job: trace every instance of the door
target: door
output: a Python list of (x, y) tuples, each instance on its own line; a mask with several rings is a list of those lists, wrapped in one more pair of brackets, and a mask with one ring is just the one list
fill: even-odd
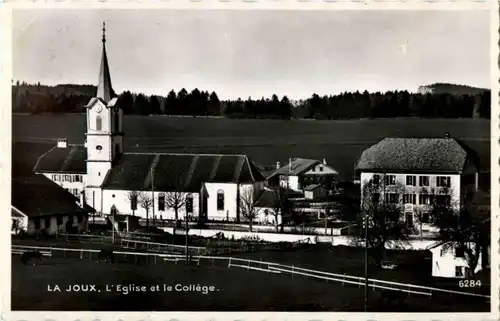
[(405, 216), (406, 220), (406, 226), (409, 228), (413, 227), (413, 213), (411, 212), (407, 212)]

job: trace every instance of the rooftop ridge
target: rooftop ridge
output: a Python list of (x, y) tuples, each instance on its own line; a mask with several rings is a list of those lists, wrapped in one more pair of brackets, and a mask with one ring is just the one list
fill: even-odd
[(243, 157), (247, 157), (247, 155), (243, 154), (232, 154), (212, 153), (182, 153), (162, 152), (126, 152), (122, 154), (129, 155), (165, 155), (194, 156), (226, 156)]
[(215, 160), (215, 164), (214, 162), (213, 167), (207, 180), (207, 182), (212, 182), (216, 174), (219, 167), (220, 163), (222, 157), (217, 157)]
[[(240, 178), (243, 167), (246, 162), (247, 158), (245, 157), (246, 158), (241, 158), (239, 159), (234, 172), (233, 175), (233, 181), (238, 182), (239, 182), (239, 178)], [(252, 180), (254, 180), (253, 177), (252, 172), (250, 167), (249, 167), (251, 178), (252, 176)]]
[(186, 178), (184, 186), (185, 188), (189, 186), (190, 183), (195, 170), (199, 159), (199, 156), (195, 155), (193, 158), (186, 176)]

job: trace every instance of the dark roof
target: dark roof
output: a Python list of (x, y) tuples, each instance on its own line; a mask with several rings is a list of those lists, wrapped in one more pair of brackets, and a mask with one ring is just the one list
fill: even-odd
[(262, 191), (258, 199), (255, 204), (255, 207), (272, 208), (276, 205), (277, 193), (275, 190), (269, 190), (267, 189)]
[(312, 191), (321, 186), (320, 184), (312, 184), (307, 186), (303, 189), (306, 191)]
[(300, 158), (292, 158), (290, 167), (290, 162), (284, 166), (278, 169), (268, 177), (268, 179), (273, 177), (277, 175), (290, 175), (295, 176), (300, 174), (321, 163), (319, 160)]
[(86, 174), (86, 158), (87, 154), (84, 145), (69, 145), (65, 148), (60, 148), (55, 146), (46, 153), (40, 157), (35, 165), (34, 171), (38, 173), (61, 173), (82, 174)]
[[(154, 189), (160, 191), (168, 191), (179, 190), (189, 192), (199, 192), (203, 183), (208, 182), (221, 183), (225, 182), (242, 183), (250, 183), (264, 180), (264, 178), (248, 158), (244, 155), (183, 154), (142, 153), (126, 153), (121, 155), (104, 180), (102, 187), (106, 189), (137, 190), (149, 190)], [(152, 187), (151, 173), (155, 176)]]
[(460, 173), (464, 169), (467, 159), (470, 155), (470, 151), (465, 149), (463, 144), (452, 138), (385, 138), (376, 144), (365, 150), (358, 161), (356, 169), (359, 171), (382, 171), (429, 172)]
[(39, 158), (41, 156), (46, 153), (53, 148), (53, 144), (43, 143), (21, 142), (12, 142), (12, 178), (25, 177), (34, 175), (33, 169)]
[(42, 175), (37, 175), (32, 177), (12, 179), (12, 197), (11, 204), (20, 211), (30, 217), (65, 214), (82, 214), (91, 211), (88, 208), (84, 209), (78, 205), (79, 199), (74, 196), (58, 185)]

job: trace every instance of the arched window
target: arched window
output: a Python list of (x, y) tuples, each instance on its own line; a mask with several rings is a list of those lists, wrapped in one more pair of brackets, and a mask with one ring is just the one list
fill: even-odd
[(193, 197), (192, 195), (188, 195), (187, 197), (186, 195), (186, 204), (185, 202), (186, 209), (186, 213), (191, 214), (193, 213)]
[(224, 209), (224, 191), (222, 190), (218, 190), (217, 193), (217, 210), (219, 211), (223, 211)]
[(96, 129), (97, 131), (101, 131), (102, 129), (102, 117), (98, 115), (97, 117), (96, 115)]
[(165, 194), (160, 194), (158, 200), (158, 210), (160, 211), (164, 211), (165, 209)]

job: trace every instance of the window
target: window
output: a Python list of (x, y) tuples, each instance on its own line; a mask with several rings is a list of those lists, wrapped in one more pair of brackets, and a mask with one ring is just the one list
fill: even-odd
[(101, 151), (103, 149), (101, 145), (97, 145), (96, 148), (96, 150)]
[(49, 217), (45, 218), (45, 228), (48, 229), (50, 228), (51, 223), (51, 219), (52, 218)]
[(118, 212), (114, 204), (110, 209), (110, 214), (113, 215), (117, 215)]
[(102, 129), (102, 118), (101, 116), (97, 116), (96, 119), (96, 129), (97, 131), (101, 131)]
[(217, 195), (217, 210), (219, 211), (223, 211), (224, 209), (224, 191), (222, 190), (218, 190)]
[(165, 194), (160, 194), (158, 200), (158, 210), (161, 211), (165, 211)]
[(456, 247), (455, 250), (455, 257), (458, 258), (464, 258), (465, 256), (465, 252), (463, 247)]
[(56, 219), (56, 224), (59, 226), (63, 224), (63, 221), (62, 216), (58, 216)]
[(131, 210), (133, 210), (133, 211), (137, 210), (137, 200), (138, 196), (136, 195), (132, 195), (131, 198), (130, 203), (131, 201)]
[(446, 176), (438, 176), (436, 179), (436, 186), (439, 187), (450, 187), (450, 177)]
[(429, 194), (420, 194), (419, 197), (419, 204), (424, 205), (430, 205), (431, 203), (431, 198)]
[(321, 165), (319, 168), (320, 173), (321, 172), (323, 172), (323, 167)]
[(455, 277), (463, 277), (464, 275), (464, 267), (460, 266), (456, 266), (455, 269)]
[(34, 219), (34, 223), (35, 229), (40, 229), (40, 219)]
[(53, 181), (57, 180), (56, 179), (56, 175), (53, 175), (51, 176)]
[(399, 195), (395, 193), (388, 193), (387, 195), (388, 199), (388, 203), (395, 204), (399, 203)]
[(81, 182), (81, 175), (76, 175), (75, 178), (76, 183), (77, 182)]
[(437, 205), (444, 206), (450, 206), (451, 204), (451, 196), (449, 195), (436, 195), (436, 201)]
[(373, 175), (372, 181), (374, 185), (378, 185), (380, 182), (380, 176), (378, 174), (374, 174), (376, 175)]
[(188, 195), (186, 199), (186, 213), (193, 213), (193, 197), (190, 195)]
[(407, 175), (406, 178), (406, 185), (409, 186), (416, 186), (416, 176), (411, 175)]
[(419, 186), (429, 186), (429, 176), (420, 176), (419, 179)]
[(404, 204), (416, 204), (416, 194), (404, 194)]
[(388, 185), (396, 185), (396, 176), (394, 175), (386, 175), (385, 178), (385, 184)]

